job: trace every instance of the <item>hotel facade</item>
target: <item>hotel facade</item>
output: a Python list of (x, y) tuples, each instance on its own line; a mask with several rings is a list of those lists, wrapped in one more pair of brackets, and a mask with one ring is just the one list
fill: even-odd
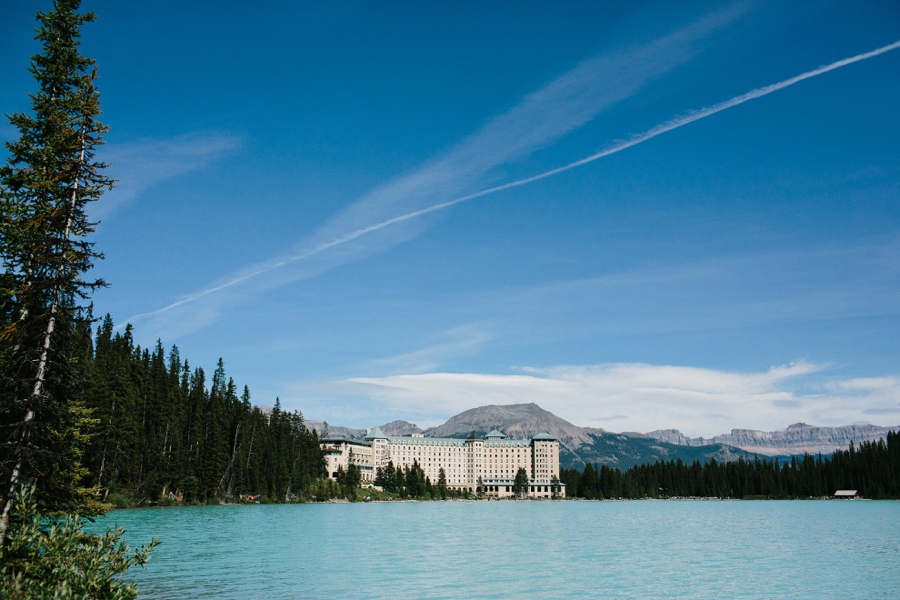
[(482, 493), (494, 497), (512, 497), (516, 473), (521, 467), (527, 473), (529, 482), (527, 496), (533, 498), (549, 498), (554, 495), (553, 486), (557, 489), (556, 496), (565, 498), (565, 486), (559, 482), (559, 442), (549, 434), (541, 433), (528, 440), (507, 439), (505, 434), (495, 430), (482, 437), (473, 434), (466, 438), (434, 438), (416, 434), (405, 436), (387, 436), (377, 427), (369, 431), (363, 441), (339, 437), (327, 437), (320, 441), (325, 455), (327, 476), (334, 479), (339, 469), (346, 470), (351, 463), (360, 468), (362, 482), (373, 485), (378, 468), (383, 469), (391, 462), (395, 468), (409, 469), (416, 461), (433, 484), (438, 481), (440, 469), (444, 469), (448, 489), (477, 493), (480, 484)]

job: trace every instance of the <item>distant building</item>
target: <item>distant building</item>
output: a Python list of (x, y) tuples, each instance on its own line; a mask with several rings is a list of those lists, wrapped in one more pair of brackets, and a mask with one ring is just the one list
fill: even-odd
[(366, 483), (374, 482), (373, 458), (372, 460), (373, 450), (369, 442), (336, 436), (332, 437), (321, 438), (320, 443), (325, 459), (327, 476), (334, 479), (340, 467), (345, 471), (351, 463), (359, 467), (361, 474), (361, 480)]
[(858, 494), (857, 490), (838, 490), (834, 493), (833, 497), (839, 499), (853, 499), (858, 497)]
[(320, 441), (325, 454), (327, 475), (333, 479), (340, 468), (347, 469), (351, 461), (361, 468), (363, 482), (373, 483), (378, 468), (384, 469), (391, 461), (395, 467), (407, 469), (417, 462), (432, 483), (437, 484), (440, 468), (444, 469), (448, 488), (475, 494), (480, 483), (483, 493), (495, 497), (512, 497), (516, 474), (520, 468), (525, 469), (529, 479), (527, 497), (548, 499), (554, 495), (553, 486), (557, 488), (556, 496), (565, 497), (565, 486), (559, 482), (559, 442), (549, 434), (541, 433), (528, 440), (512, 440), (495, 429), (482, 438), (474, 434), (465, 439), (424, 437), (421, 433), (402, 436), (386, 436), (377, 426), (366, 435), (365, 440), (353, 440), (341, 437), (327, 437)]

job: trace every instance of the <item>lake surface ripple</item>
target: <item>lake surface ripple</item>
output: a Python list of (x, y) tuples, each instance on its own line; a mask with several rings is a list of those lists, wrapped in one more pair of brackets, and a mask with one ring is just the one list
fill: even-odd
[(142, 598), (638, 598), (899, 598), (900, 590), (900, 502), (834, 501), (705, 501), (569, 502), (450, 502), (369, 504), (216, 506), (112, 511), (90, 528), (95, 532), (115, 523), (125, 527), (129, 545), (145, 544), (154, 536), (162, 539), (147, 568), (130, 575), (139, 584)]

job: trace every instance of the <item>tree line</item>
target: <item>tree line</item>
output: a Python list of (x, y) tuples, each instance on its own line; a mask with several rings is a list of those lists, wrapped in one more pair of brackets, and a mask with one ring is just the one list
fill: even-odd
[(414, 460), (413, 464), (407, 467), (395, 467), (392, 460), (383, 468), (377, 466), (374, 484), (381, 487), (385, 492), (398, 494), (402, 498), (443, 499), (450, 497), (467, 497), (471, 494), (467, 491), (462, 492), (448, 487), (446, 473), (443, 467), (439, 468), (438, 480), (436, 484), (432, 482), (418, 462)]
[(237, 384), (226, 374), (221, 358), (210, 379), (202, 367), (192, 368), (174, 345), (167, 353), (160, 342), (151, 350), (134, 344), (130, 325), (117, 332), (108, 314), (96, 331), (86, 371), (85, 404), (96, 421), (95, 434), (85, 452), (84, 463), (89, 472), (87, 483), (99, 486), (106, 500), (157, 501), (161, 499), (202, 502), (259, 495), (274, 501), (288, 501), (304, 497), (315, 480), (324, 476), (324, 460), (315, 430), (308, 430), (300, 413), (283, 410), (277, 398), (271, 411), (252, 404), (247, 385), (239, 394)]
[(834, 452), (830, 457), (806, 455), (785, 460), (760, 458), (722, 463), (712, 460), (705, 464), (696, 461), (689, 465), (679, 460), (634, 466), (625, 471), (604, 465), (598, 467), (589, 463), (583, 470), (561, 469), (560, 478), (566, 485), (566, 496), (590, 499), (619, 498), (710, 497), (725, 498), (802, 498), (831, 496), (838, 489), (855, 489), (863, 497), (877, 499), (900, 498), (900, 432), (892, 432), (883, 440), (864, 442), (857, 447), (851, 444), (848, 450)]

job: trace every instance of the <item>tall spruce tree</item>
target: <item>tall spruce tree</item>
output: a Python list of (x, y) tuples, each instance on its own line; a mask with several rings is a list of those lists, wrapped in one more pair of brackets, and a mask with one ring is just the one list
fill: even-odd
[(514, 494), (521, 498), (525, 497), (527, 494), (529, 485), (528, 476), (524, 468), (519, 468), (514, 481), (513, 490)]
[(446, 499), (447, 493), (447, 481), (445, 469), (440, 466), (437, 487), (437, 489), (441, 499)]
[(7, 143), (8, 161), (0, 170), (0, 258), (4, 264), (0, 292), (0, 358), (3, 367), (0, 376), (0, 468), (4, 483), (0, 544), (5, 536), (16, 491), (24, 481), (36, 481), (42, 506), (53, 509), (84, 509), (88, 496), (77, 489), (77, 450), (73, 448), (71, 431), (77, 426), (77, 379), (71, 363), (81, 320), (85, 318), (81, 305), (91, 291), (104, 283), (84, 278), (95, 260), (100, 257), (86, 237), (94, 231), (85, 207), (113, 185), (94, 156), (106, 129), (97, 119), (100, 113), (94, 61), (79, 54), (81, 26), (94, 20), (93, 13), (77, 14), (80, 0), (55, 0), (53, 11), (36, 14), (40, 24), (36, 37), (43, 45), (42, 53), (32, 56), (31, 72), (39, 87), (31, 97), (31, 113), (15, 113), (8, 118), (21, 135), (17, 141)]

